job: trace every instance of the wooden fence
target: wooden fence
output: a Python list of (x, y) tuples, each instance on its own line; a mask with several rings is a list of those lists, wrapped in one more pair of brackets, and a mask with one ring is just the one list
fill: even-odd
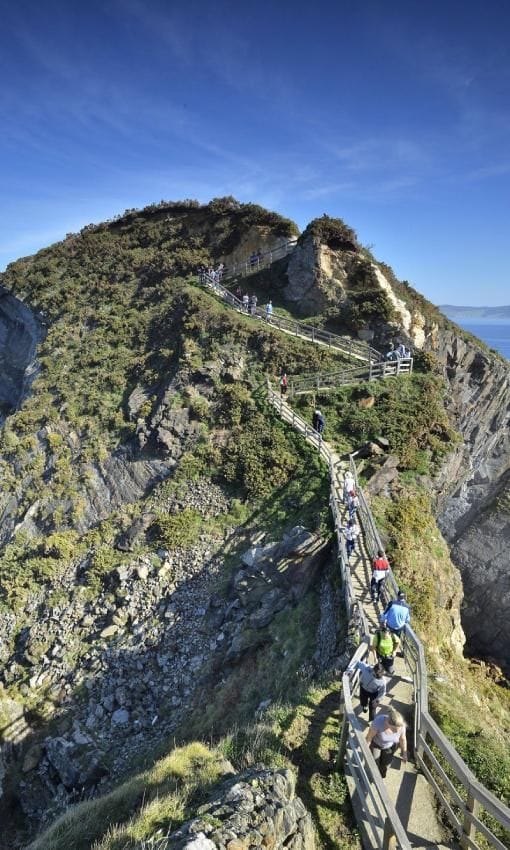
[(381, 353), (364, 342), (335, 334), (318, 327), (301, 323), (289, 318), (272, 313), (268, 315), (263, 307), (246, 307), (242, 300), (226, 288), (211, 275), (203, 271), (199, 276), (199, 282), (213, 291), (227, 303), (236, 309), (258, 320), (262, 320), (272, 326), (287, 333), (327, 347), (353, 358), (370, 363), (379, 363), (382, 359)]

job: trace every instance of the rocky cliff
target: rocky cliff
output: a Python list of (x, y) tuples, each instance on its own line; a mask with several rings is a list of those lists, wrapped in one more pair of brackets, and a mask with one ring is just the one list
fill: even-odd
[[(415, 353), (431, 352), (435, 359), (435, 367), (448, 383), (447, 408), (453, 425), (463, 440), (448, 456), (433, 482), (438, 522), (451, 549), (451, 555), (462, 574), (464, 589), (463, 620), (470, 652), (495, 658), (508, 669), (508, 646), (510, 639), (510, 625), (507, 618), (508, 602), (503, 576), (510, 568), (505, 527), (507, 515), (503, 495), (507, 492), (510, 463), (510, 364), (477, 340), (455, 326), (407, 284), (399, 282), (388, 267), (377, 263), (357, 242), (351, 230), (349, 242), (335, 243), (331, 236), (331, 220), (319, 219), (305, 231), (288, 266), (287, 298), (310, 311), (331, 315), (335, 309), (340, 320), (385, 351), (399, 340), (411, 346)], [(373, 292), (379, 290), (389, 308), (385, 317), (380, 310), (367, 309), (361, 317), (354, 310), (360, 285), (364, 297), (375, 304)], [(486, 618), (489, 612), (500, 624), (496, 630)], [(338, 221), (336, 227), (345, 238), (344, 225)]]
[(16, 408), (27, 391), (37, 369), (35, 358), (37, 345), (44, 335), (43, 325), (36, 317), (29, 307), (0, 287), (0, 424), (4, 421), (6, 416)]

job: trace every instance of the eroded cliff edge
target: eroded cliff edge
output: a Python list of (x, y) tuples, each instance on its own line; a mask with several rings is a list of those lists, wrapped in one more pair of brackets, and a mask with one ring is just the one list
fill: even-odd
[(5, 417), (16, 408), (27, 391), (37, 368), (35, 359), (37, 345), (44, 335), (44, 329), (42, 323), (24, 303), (0, 287), (0, 426), (5, 421)]
[(434, 493), (437, 521), (450, 548), (452, 559), (461, 572), (464, 588), (463, 621), (469, 653), (493, 658), (508, 671), (508, 646), (510, 639), (510, 622), (507, 616), (510, 599), (510, 588), (506, 579), (510, 566), (508, 551), (508, 498), (510, 459), (510, 363), (450, 321), (406, 282), (398, 281), (389, 267), (376, 261), (357, 241), (354, 233), (341, 222), (325, 216), (312, 223), (302, 235), (288, 267), (288, 283), (285, 293), (290, 302), (329, 316), (336, 312), (346, 328), (371, 341), (384, 353), (399, 340), (412, 347), (415, 354), (431, 355), (429, 366), (442, 374), (448, 387), (447, 407), (452, 423), (462, 439), (446, 459), (431, 484)]

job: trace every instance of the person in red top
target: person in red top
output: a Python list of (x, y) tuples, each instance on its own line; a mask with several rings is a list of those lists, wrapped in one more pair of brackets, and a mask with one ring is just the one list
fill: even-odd
[(378, 556), (373, 561), (373, 570), (370, 588), (371, 594), (372, 602), (378, 602), (384, 585), (384, 581), (388, 573), (389, 567), (389, 563), (382, 550), (378, 550)]

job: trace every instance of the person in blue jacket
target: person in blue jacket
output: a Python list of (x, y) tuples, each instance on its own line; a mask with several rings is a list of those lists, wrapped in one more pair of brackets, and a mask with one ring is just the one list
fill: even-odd
[(391, 632), (399, 637), (405, 627), (410, 621), (410, 607), (406, 600), (404, 591), (398, 590), (397, 600), (392, 600), (381, 615), (380, 619), (381, 623), (386, 623)]

